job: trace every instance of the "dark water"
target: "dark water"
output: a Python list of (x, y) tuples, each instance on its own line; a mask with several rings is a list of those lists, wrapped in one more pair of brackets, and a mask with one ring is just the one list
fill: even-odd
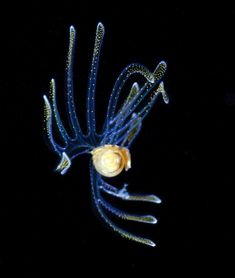
[[(0, 190), (0, 267), (3, 277), (11, 277), (12, 270), (22, 277), (85, 277), (94, 270), (94, 275), (110, 276), (119, 273), (124, 277), (145, 271), (146, 275), (155, 275), (161, 277), (184, 274), (190, 277), (195, 273), (205, 273), (230, 272), (232, 262), (233, 224), (234, 149), (235, 95), (234, 22), (235, 12), (232, 8), (214, 7), (210, 9), (171, 7), (165, 8), (137, 5), (131, 7), (113, 4), (100, 5), (70, 2), (65, 4), (58, 4), (53, 8), (36, 2), (30, 6), (8, 7), (1, 12), (7, 16), (1, 22), (1, 80), (0, 84), (1, 104), (1, 140), (2, 176)], [(109, 230), (97, 216), (91, 202), (88, 165), (90, 157), (82, 157), (75, 160), (69, 173), (62, 177), (53, 172), (58, 158), (46, 148), (42, 134), (43, 105), (42, 95), (47, 92), (50, 78), (54, 77), (57, 82), (60, 107), (63, 112), (64, 71), (69, 25), (74, 24), (78, 35), (75, 58), (75, 85), (78, 113), (84, 124), (85, 101), (87, 78), (93, 47), (96, 25), (100, 20), (106, 26), (106, 33), (101, 57), (97, 91), (98, 125), (101, 125), (111, 89), (120, 71), (130, 62), (140, 62), (152, 70), (160, 60), (164, 59), (169, 66), (164, 82), (171, 101), (166, 106), (160, 99), (144, 122), (142, 131), (132, 148), (132, 169), (122, 178), (130, 185), (130, 191), (157, 194), (163, 201), (161, 206), (128, 204), (127, 208), (134, 212), (154, 213), (160, 221), (156, 226), (128, 224), (124, 227), (146, 236), (157, 242), (157, 248), (146, 247), (123, 239)]]

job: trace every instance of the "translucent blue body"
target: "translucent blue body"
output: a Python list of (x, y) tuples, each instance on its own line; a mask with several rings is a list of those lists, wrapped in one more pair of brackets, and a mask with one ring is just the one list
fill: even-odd
[[(54, 78), (50, 83), (50, 94), (49, 98), (44, 94), (45, 124), (45, 131), (48, 143), (53, 151), (58, 154), (60, 161), (56, 170), (64, 175), (71, 165), (72, 160), (79, 155), (87, 153), (88, 154), (95, 148), (108, 144), (122, 147), (129, 148), (141, 129), (142, 122), (153, 106), (158, 96), (162, 94), (164, 102), (168, 104), (168, 98), (164, 89), (163, 81), (161, 81), (166, 70), (166, 63), (163, 61), (158, 64), (155, 70), (151, 72), (145, 67), (139, 64), (130, 64), (120, 74), (115, 83), (109, 100), (106, 117), (103, 126), (102, 132), (98, 134), (96, 130), (95, 107), (95, 95), (97, 74), (99, 57), (104, 34), (104, 27), (100, 22), (97, 26), (94, 50), (93, 55), (88, 85), (87, 100), (87, 132), (82, 131), (75, 110), (73, 91), (73, 61), (76, 31), (72, 25), (70, 28), (70, 33), (69, 48), (66, 67), (66, 103), (68, 110), (68, 117), (72, 130), (73, 136), (69, 135), (64, 126), (60, 117), (56, 102), (56, 90)], [(161, 201), (157, 196), (151, 195), (129, 194), (126, 183), (123, 188), (119, 189), (106, 182), (100, 174), (95, 169), (91, 159), (90, 168), (91, 188), (94, 202), (99, 213), (102, 218), (114, 231), (127, 238), (151, 246), (155, 246), (155, 243), (149, 239), (137, 236), (119, 227), (110, 220), (108, 214), (112, 214), (117, 217), (127, 220), (155, 224), (157, 221), (155, 217), (150, 215), (137, 215), (129, 214), (112, 206), (106, 199), (110, 195), (126, 201), (140, 201), (145, 202), (160, 203)], [(121, 92), (126, 81), (133, 75), (140, 75), (144, 77), (146, 81), (141, 87), (135, 82), (132, 86), (129, 93), (121, 106), (117, 110), (117, 103)], [(53, 137), (52, 127), (52, 123), (56, 125), (53, 129), (57, 128), (61, 137), (63, 144), (56, 143)]]

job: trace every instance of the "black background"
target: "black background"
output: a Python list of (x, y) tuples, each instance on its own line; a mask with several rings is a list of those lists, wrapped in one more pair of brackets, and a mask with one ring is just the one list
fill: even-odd
[[(230, 7), (174, 7), (170, 5), (166, 8), (143, 3), (128, 7), (120, 4), (80, 4), (76, 1), (51, 7), (35, 2), (29, 6), (13, 6), (2, 10), (1, 23), (1, 120), (2, 158), (0, 196), (0, 267), (4, 277), (11, 276), (12, 271), (25, 277), (43, 277), (47, 275), (54, 277), (85, 277), (94, 269), (96, 275), (112, 275), (118, 273), (133, 275), (142, 271), (161, 277), (184, 274), (190, 277), (195, 273), (214, 273), (219, 271), (230, 272), (233, 259), (232, 244), (234, 168), (235, 75), (234, 64), (234, 26), (235, 10)], [(58, 161), (56, 156), (46, 147), (42, 133), (43, 111), (42, 95), (47, 92), (50, 78), (56, 78), (60, 105), (63, 112), (64, 73), (69, 27), (72, 23), (77, 31), (77, 39), (75, 59), (75, 85), (79, 114), (85, 127), (85, 102), (87, 79), (93, 48), (96, 25), (100, 20), (105, 25), (106, 33), (101, 56), (97, 90), (98, 124), (102, 121), (111, 89), (120, 71), (130, 62), (140, 62), (152, 70), (162, 58), (168, 63), (168, 70), (164, 80), (170, 99), (168, 106), (160, 99), (144, 122), (142, 131), (132, 146), (132, 169), (120, 178), (129, 183), (130, 191), (157, 194), (163, 201), (160, 206), (135, 204), (127, 207), (134, 211), (156, 214), (160, 222), (154, 226), (132, 224), (127, 227), (156, 241), (157, 248), (146, 247), (119, 237), (109, 230), (97, 216), (91, 202), (88, 166), (90, 157), (81, 157), (73, 162), (72, 169), (63, 177), (53, 171)]]

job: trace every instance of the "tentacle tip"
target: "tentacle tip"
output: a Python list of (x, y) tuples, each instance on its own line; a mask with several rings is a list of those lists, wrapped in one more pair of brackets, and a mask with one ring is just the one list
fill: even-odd
[(169, 104), (170, 101), (168, 96), (166, 94), (162, 94), (163, 99), (165, 104)]
[(132, 86), (134, 88), (138, 91), (139, 91), (139, 84), (136, 82), (134, 82)]
[(165, 67), (163, 68), (167, 68), (167, 63), (163, 60), (161, 61), (160, 61), (159, 65), (161, 65)]
[(43, 98), (44, 102), (47, 103), (48, 101), (48, 99), (46, 95), (44, 93)]
[(155, 84), (155, 78), (154, 74), (152, 74), (148, 77), (148, 81), (153, 84), (154, 82)]
[(55, 84), (55, 79), (53, 78), (51, 78), (50, 83), (53, 87)]
[(154, 216), (150, 215), (146, 216), (146, 223), (152, 224), (156, 224), (158, 221)]
[(138, 114), (134, 112), (131, 114), (131, 117), (132, 119), (137, 118)]
[(62, 175), (65, 175), (68, 170), (69, 169), (66, 169), (62, 170), (62, 171), (57, 168), (56, 167), (55, 171)]
[(44, 104), (44, 108), (45, 106), (47, 116), (51, 116), (51, 112), (52, 114), (51, 110), (51, 106), (47, 96), (45, 95), (43, 95)]
[(66, 168), (62, 169), (64, 170), (59, 169), (58, 166), (57, 166), (55, 170), (57, 172), (61, 175), (65, 175), (67, 172), (69, 168), (70, 167)]
[(152, 217), (152, 218), (151, 224), (155, 224), (159, 221), (154, 217)]
[(162, 200), (158, 197), (154, 195), (152, 197), (153, 202), (158, 204), (162, 203)]
[(99, 22), (97, 25), (97, 30), (99, 30), (103, 32), (105, 31), (105, 28), (102, 22)]
[(74, 26), (72, 24), (70, 27), (70, 32), (75, 32), (76, 31)]
[(162, 202), (162, 200), (158, 198), (157, 198), (156, 202), (157, 204), (161, 204)]
[(156, 245), (153, 241), (149, 240), (147, 244), (148, 245), (152, 247), (156, 247)]
[(61, 174), (62, 175), (63, 175), (67, 172), (71, 165), (71, 161), (67, 154), (64, 152), (63, 152), (61, 157), (61, 161), (60, 162), (55, 170)]
[(170, 103), (169, 102), (169, 98), (165, 90), (164, 86), (164, 82), (162, 81), (161, 81), (157, 89), (156, 93), (161, 93), (163, 100), (165, 103), (166, 104)]

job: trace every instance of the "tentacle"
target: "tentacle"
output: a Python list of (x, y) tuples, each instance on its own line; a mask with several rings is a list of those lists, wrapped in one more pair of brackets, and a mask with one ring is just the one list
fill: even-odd
[(75, 138), (81, 140), (79, 141), (83, 140), (84, 135), (83, 134), (78, 120), (74, 103), (73, 82), (73, 67), (74, 53), (75, 45), (76, 33), (75, 29), (72, 25), (70, 28), (69, 48), (68, 51), (66, 68), (67, 80), (67, 106), (68, 110), (69, 118), (74, 135), (75, 133)]
[[(119, 110), (116, 114), (117, 115), (122, 115), (122, 117), (125, 117), (125, 115), (128, 111), (128, 106), (129, 108), (128, 104), (130, 104), (131, 100), (138, 94), (140, 89), (138, 84), (136, 81), (132, 86), (129, 94), (123, 104)], [(115, 116), (113, 120), (111, 119), (110, 123), (114, 123), (116, 118)]]
[[(117, 145), (121, 144), (121, 146), (125, 146), (129, 147), (140, 131), (141, 129), (142, 123), (141, 118), (136, 115), (136, 113), (131, 114), (131, 118), (125, 125), (118, 128), (115, 126), (108, 131), (110, 132), (106, 132), (105, 136), (106, 142), (113, 144), (117, 144)], [(122, 116), (125, 117), (125, 113), (129, 112), (128, 111), (128, 110), (124, 108), (127, 107), (129, 102), (132, 100), (139, 91), (139, 87), (138, 83), (135, 82), (132, 86), (130, 92), (123, 105), (119, 111), (119, 113), (122, 113)]]
[(120, 218), (124, 220), (128, 220), (133, 221), (146, 223), (153, 224), (157, 223), (157, 219), (154, 216), (150, 215), (142, 215), (130, 214), (125, 212), (121, 210), (116, 208), (108, 203), (100, 196), (99, 201), (104, 208), (111, 213)]
[(43, 96), (44, 102), (44, 131), (46, 135), (47, 141), (49, 145), (52, 149), (54, 151), (58, 154), (61, 155), (61, 153), (64, 149), (55, 142), (53, 137), (52, 130), (52, 109), (49, 101), (46, 95)]
[(99, 186), (101, 190), (108, 194), (116, 197), (123, 200), (128, 201), (135, 201), (148, 202), (160, 204), (161, 203), (161, 199), (155, 195), (151, 194), (150, 195), (146, 194), (147, 195), (139, 194), (130, 194), (127, 190), (127, 184), (124, 184), (123, 188), (119, 190), (119, 189), (109, 184), (102, 179), (100, 177), (100, 181), (101, 185)]
[(141, 129), (142, 125), (142, 120), (140, 117), (139, 120), (134, 127), (128, 136), (128, 137), (125, 138), (122, 144), (124, 146), (129, 149), (131, 146), (131, 145), (139, 133)]
[(139, 117), (141, 117), (143, 120), (150, 111), (154, 104), (156, 100), (160, 93), (161, 95), (162, 93), (163, 99), (166, 102), (164, 103), (169, 103), (169, 100), (164, 88), (164, 84), (165, 83), (161, 82), (158, 87), (154, 92), (153, 90), (152, 96), (151, 94), (150, 99), (146, 105), (137, 113)]
[(129, 103), (130, 103), (131, 100), (136, 96), (140, 89), (138, 84), (136, 81), (132, 86), (129, 94), (127, 98), (126, 99), (126, 100), (123, 105), (122, 109)]
[(95, 204), (98, 211), (103, 220), (108, 224), (108, 226), (123, 237), (140, 243), (154, 247), (155, 247), (155, 243), (152, 241), (146, 238), (140, 237), (126, 231), (120, 228), (111, 221), (107, 216), (102, 209), (100, 205), (99, 198), (100, 200), (100, 194), (98, 185), (98, 181), (97, 176), (98, 178), (98, 174), (95, 170), (92, 164), (92, 162), (90, 162), (90, 175), (91, 179), (92, 193)]
[[(154, 83), (152, 83), (146, 82), (144, 86), (140, 89), (138, 91), (136, 89), (134, 95), (132, 90), (127, 98), (129, 100), (126, 106), (124, 104), (122, 110), (118, 112), (114, 118), (113, 117), (112, 123), (115, 123), (116, 126), (122, 126), (125, 121), (128, 117), (130, 115), (134, 112), (135, 112), (137, 108), (142, 102), (145, 97), (158, 85), (164, 74), (166, 70), (166, 63), (163, 61), (158, 64), (158, 65), (154, 71), (153, 75), (154, 77)], [(164, 98), (165, 103), (167, 99), (167, 98), (165, 93)]]
[(98, 176), (99, 188), (110, 195), (116, 196), (118, 194), (119, 190), (119, 189), (103, 180), (101, 176)]
[(109, 143), (110, 144), (114, 144), (114, 138), (120, 136), (124, 134), (126, 134), (132, 125), (136, 122), (137, 116), (136, 114), (132, 114), (132, 118), (126, 123), (122, 126), (118, 128), (114, 126), (113, 128), (109, 128), (111, 129), (105, 133), (100, 144), (105, 144)]
[(116, 130), (113, 128), (108, 132), (105, 135), (101, 142), (101, 144), (112, 144), (117, 145), (129, 147), (131, 144), (138, 134), (140, 132), (142, 124), (142, 118), (137, 115), (138, 114), (133, 113), (131, 119), (123, 126)]
[[(72, 71), (74, 50), (75, 38), (75, 30), (73, 26), (70, 27), (70, 40), (69, 47), (66, 70), (67, 72), (67, 105), (69, 114), (69, 118), (72, 128), (72, 129), (75, 134), (75, 138), (70, 137), (67, 132), (63, 124), (57, 107), (56, 98), (56, 90), (55, 83), (54, 79), (51, 80), (50, 85), (50, 103), (45, 95), (43, 96), (44, 100), (44, 104), (45, 122), (44, 128), (46, 132), (48, 141), (50, 146), (60, 157), (60, 161), (56, 169), (56, 171), (60, 172), (61, 174), (65, 174), (69, 168), (71, 164), (72, 159), (81, 154), (85, 153), (89, 153), (92, 147), (88, 141), (86, 136), (84, 136), (81, 130), (77, 119), (74, 105), (73, 92), (73, 76)], [(56, 125), (62, 139), (63, 143), (63, 147), (56, 143), (53, 137), (52, 130), (52, 123), (54, 117)]]
[(67, 172), (67, 171), (71, 165), (71, 161), (67, 154), (64, 152), (63, 151), (61, 158), (61, 160), (56, 169), (56, 171), (60, 172), (62, 176), (63, 175)]
[[(136, 137), (140, 131), (142, 126), (142, 118), (140, 117), (135, 117), (135, 120), (134, 120), (129, 128), (125, 134), (120, 137), (121, 136), (116, 136), (114, 140), (115, 144), (123, 146), (129, 147), (130, 145)], [(133, 114), (131, 114), (135, 116), (137, 115)]]
[[(57, 108), (55, 98), (55, 89), (54, 80), (52, 80), (51, 85), (51, 89), (52, 91), (51, 95), (52, 101), (54, 107), (53, 112), (49, 101), (46, 95), (43, 96), (44, 102), (44, 129), (49, 146), (59, 155), (60, 161), (56, 169), (60, 174), (64, 175), (71, 166), (71, 160), (77, 156), (84, 153), (89, 153), (91, 147), (89, 144), (83, 143), (84, 141), (77, 139), (77, 141), (71, 140), (68, 136), (62, 124)], [(57, 127), (64, 142), (64, 146), (63, 147), (56, 143), (53, 137), (52, 125), (53, 117), (53, 113), (56, 123), (57, 123)]]
[(125, 68), (121, 73), (117, 79), (111, 94), (108, 106), (106, 121), (104, 125), (104, 130), (106, 130), (112, 121), (115, 112), (118, 99), (121, 91), (125, 83), (130, 76), (134, 74), (140, 74), (147, 79), (148, 82), (153, 83), (154, 81), (154, 77), (152, 73), (145, 67), (139, 64), (131, 64)]
[(58, 129), (62, 138), (63, 138), (65, 145), (67, 145), (69, 140), (70, 140), (69, 136), (61, 120), (59, 112), (57, 107), (56, 98), (56, 91), (55, 80), (53, 79), (51, 79), (50, 86), (50, 98), (52, 102), (52, 106), (53, 112)]
[(156, 88), (156, 87), (159, 83), (163, 77), (166, 71), (167, 67), (166, 62), (162, 61), (157, 65), (153, 73), (154, 79), (154, 83), (151, 84), (151, 83), (146, 82), (145, 84), (132, 99), (129, 103), (128, 111), (129, 113), (130, 114), (135, 111), (135, 110), (141, 103), (144, 98), (150, 93), (152, 89)]
[(91, 66), (91, 70), (89, 80), (88, 94), (87, 101), (87, 117), (88, 133), (91, 137), (91, 138), (94, 144), (95, 142), (96, 127), (95, 116), (95, 98), (96, 82), (98, 69), (98, 65), (101, 47), (105, 30), (103, 25), (102, 23), (98, 23), (96, 33), (95, 43), (92, 62)]

